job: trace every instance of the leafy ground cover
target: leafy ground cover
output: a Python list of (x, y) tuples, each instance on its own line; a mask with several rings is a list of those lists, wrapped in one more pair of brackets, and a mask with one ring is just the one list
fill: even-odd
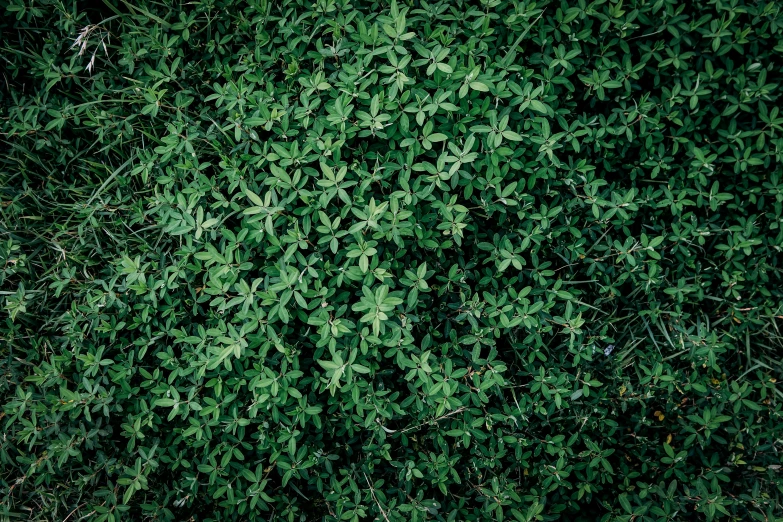
[(281, 0), (114, 1), (0, 0), (0, 136), (1, 460), (0, 512), (4, 518), (36, 520), (285, 520), (290, 521), (783, 520), (783, 390), (783, 336), (783, 114), (783, 3), (773, 0), (417, 1)]

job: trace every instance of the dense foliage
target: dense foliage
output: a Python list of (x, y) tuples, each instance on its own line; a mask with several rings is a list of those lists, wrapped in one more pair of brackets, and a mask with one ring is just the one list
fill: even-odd
[(783, 3), (776, 0), (413, 1), (327, 0), (149, 0), (92, 4), (59, 0), (0, 0), (3, 86), (0, 92), (0, 231), (1, 365), (0, 515), (33, 520), (314, 520), (444, 521), (495, 520), (783, 520), (783, 365), (783, 113)]

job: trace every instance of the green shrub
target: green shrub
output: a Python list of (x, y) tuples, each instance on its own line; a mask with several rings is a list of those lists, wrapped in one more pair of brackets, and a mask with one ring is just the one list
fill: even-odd
[(416, 1), (322, 0), (167, 0), (92, 4), (54, 0), (0, 0), (2, 42), (0, 276), (2, 303), (1, 515), (32, 520), (368, 520), (391, 521), (578, 520), (783, 520), (783, 419), (781, 406), (783, 290), (783, 86), (783, 4), (775, 0)]

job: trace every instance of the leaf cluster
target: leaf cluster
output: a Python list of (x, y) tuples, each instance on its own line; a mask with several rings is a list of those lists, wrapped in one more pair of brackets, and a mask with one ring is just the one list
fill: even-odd
[(81, 3), (56, 0), (0, 0), (3, 86), (0, 90), (0, 395), (0, 515), (35, 520), (531, 521), (782, 520), (783, 356), (783, 119), (782, 114), (783, 5), (777, 0), (414, 0), (217, 0)]

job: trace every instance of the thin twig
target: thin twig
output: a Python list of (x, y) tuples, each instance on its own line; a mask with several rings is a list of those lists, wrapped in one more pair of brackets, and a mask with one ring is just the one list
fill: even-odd
[(419, 428), (426, 425), (431, 425), (441, 420), (454, 415), (463, 411), (467, 408), (463, 406), (453, 411), (443, 415), (431, 421), (406, 428), (400, 431), (401, 433), (405, 433)]
[(87, 503), (82, 503), (82, 504), (78, 506), (73, 510), (69, 513), (69, 515), (64, 518), (62, 522), (66, 522), (75, 512), (86, 504)]
[(363, 472), (363, 474), (370, 490), (372, 498), (378, 507), (383, 517), (386, 522), (390, 522), (389, 518), (378, 500), (374, 492), (374, 487), (370, 482), (367, 474)]

